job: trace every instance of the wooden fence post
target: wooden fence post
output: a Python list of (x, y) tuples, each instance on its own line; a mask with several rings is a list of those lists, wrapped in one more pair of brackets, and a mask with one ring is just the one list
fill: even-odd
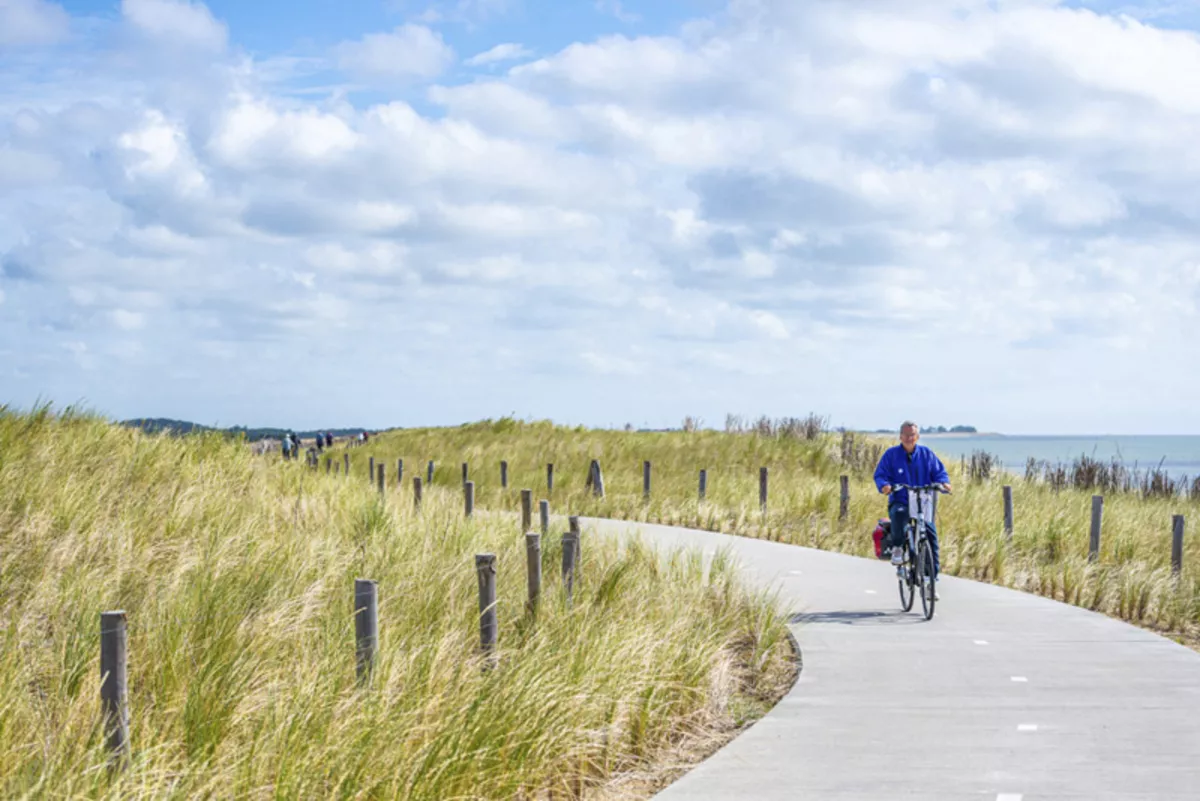
[(550, 517), (549, 502), (548, 500), (543, 499), (539, 501), (539, 512), (541, 533), (544, 535), (548, 534)]
[(341, 471), (341, 462), (334, 462), (334, 475), (340, 475)]
[(475, 561), (479, 589), (480, 635), (481, 648), (487, 654), (493, 653), (497, 642), (498, 632), (498, 625), (496, 607), (496, 555), (490, 554), (476, 554)]
[(350, 457), (348, 453), (344, 453), (344, 473), (347, 478), (350, 474)]
[(643, 495), (644, 499), (649, 499), (651, 495), (651, 461), (645, 460), (643, 463)]
[(767, 511), (768, 487), (768, 468), (764, 466), (760, 467), (759, 482), (759, 497), (761, 512), (765, 515)]
[(422, 480), (420, 476), (414, 476), (413, 479), (414, 507), (418, 511), (420, 510), (422, 502)]
[(354, 610), (356, 645), (356, 671), (358, 681), (362, 684), (369, 682), (375, 664), (378, 639), (378, 622), (377, 581), (365, 579), (356, 579), (354, 587)]
[(1011, 541), (1013, 535), (1014, 525), (1013, 490), (1011, 485), (1003, 486), (1004, 531), (1007, 540)]
[(375, 460), (372, 455), (369, 459), (369, 482), (374, 484), (375, 476)]
[(532, 527), (532, 489), (521, 489), (521, 532), (528, 532)]
[(578, 535), (571, 532), (562, 534), (562, 575), (568, 603), (572, 601), (576, 559), (576, 549), (578, 541)]
[(526, 541), (527, 569), (528, 607), (529, 612), (534, 611), (541, 591), (542, 573), (541, 546), (541, 535), (535, 532), (527, 532), (525, 536)]
[(1099, 557), (1101, 530), (1103, 507), (1103, 495), (1094, 495), (1092, 499), (1091, 522), (1089, 557), (1089, 561), (1096, 561)]
[(1180, 574), (1182, 570), (1184, 530), (1185, 520), (1183, 515), (1173, 515), (1172, 540), (1172, 569), (1175, 574)]
[(581, 530), (578, 516), (569, 516), (568, 520), (569, 526), (569, 531), (575, 536), (574, 553), (574, 561), (576, 568), (580, 564), (582, 551), (582, 541)]
[(327, 476), (331, 473), (332, 467), (332, 461), (331, 457), (326, 457), (325, 463)]
[(471, 518), (473, 514), (474, 502), (474, 495), (475, 485), (473, 481), (466, 481), (464, 484), (464, 492), (465, 514), (466, 518)]
[(840, 494), (839, 517), (839, 521), (844, 521), (848, 518), (849, 496), (849, 475), (842, 475), (840, 478)]
[(403, 478), (404, 460), (402, 459), (398, 459), (397, 468), (397, 486), (402, 488)]
[(598, 459), (593, 459), (591, 463), (591, 469), (589, 479), (589, 485), (592, 489), (594, 496), (604, 498), (605, 494), (602, 470)]
[(100, 665), (101, 679), (101, 704), (105, 722), (106, 744), (112, 758), (124, 764), (129, 755), (129, 713), (127, 699), (127, 635), (126, 614), (123, 609), (101, 613)]
[(475, 577), (479, 579), (479, 644), (484, 653), (489, 655), (496, 651), (496, 642), (499, 630), (496, 615), (496, 554), (475, 554)]
[(434, 469), (434, 460), (429, 460), (427, 467), (427, 476), (425, 481), (426, 485), (432, 486), (433, 481)]
[(500, 463), (500, 470), (501, 488), (507, 488), (508, 484), (508, 462), (503, 459)]
[(707, 481), (707, 474), (706, 469), (701, 469), (699, 472), (699, 482), (698, 497), (699, 501), (704, 501), (706, 497)]
[(554, 463), (547, 463), (547, 491), (551, 493), (553, 492), (554, 484)]
[(385, 494), (385, 464), (381, 462), (377, 467), (377, 486), (380, 494)]

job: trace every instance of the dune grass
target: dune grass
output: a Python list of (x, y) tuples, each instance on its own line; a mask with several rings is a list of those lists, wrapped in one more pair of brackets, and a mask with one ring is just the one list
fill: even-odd
[[(215, 436), (151, 437), (78, 413), (0, 413), (0, 798), (567, 798), (585, 787), (589, 798), (644, 797), (775, 702), (795, 673), (782, 612), (770, 595), (744, 587), (731, 560), (719, 554), (707, 571), (694, 550), (660, 556), (639, 542), (587, 541), (572, 605), (555, 579), (560, 553), (557, 536), (544, 543), (546, 591), (535, 615), (525, 611), (524, 542), (513, 515), (484, 512), (464, 521), (459, 487), (435, 483), (417, 514), (407, 493), (381, 497), (366, 483), (251, 454), (250, 448)], [(99, 703), (99, 612), (119, 608), (128, 612), (132, 758), (125, 771), (107, 771)], [(379, 581), (380, 656), (370, 687), (355, 682), (352, 596), (356, 576)], [(500, 633), (497, 668), (483, 671), (473, 555), (497, 553)]]
[[(846, 445), (836, 434), (824, 433), (808, 438), (710, 431), (640, 432), (589, 430), (503, 419), (450, 428), (397, 430), (380, 434), (364, 447), (352, 448), (352, 482), (365, 481), (369, 455), (387, 464), (389, 481), (394, 484), (397, 458), (405, 459), (407, 476), (400, 494), (409, 497), (409, 477), (435, 459), (435, 485), (460, 491), (461, 462), (467, 462), (476, 487), (477, 503), (487, 508), (518, 509), (520, 487), (533, 489), (535, 499), (548, 498), (556, 511), (690, 526), (873, 557), (870, 533), (879, 517), (886, 516), (885, 501), (871, 481), (878, 451), (896, 439)], [(1052, 488), (1043, 482), (1000, 474), (985, 481), (971, 481), (957, 460), (946, 460), (956, 493), (939, 499), (938, 517), (943, 569), (947, 574), (1002, 584), (1096, 610), (1161, 632), (1194, 646), (1200, 643), (1200, 548), (1194, 533), (1200, 522), (1200, 499), (1147, 497), (1134, 493), (1109, 494), (1105, 499), (1100, 559), (1088, 562), (1091, 491)], [(1169, 563), (1173, 514), (1184, 514), (1188, 522), (1182, 575), (1174, 577)], [(1011, 543), (1004, 535), (1002, 484), (1014, 487), (1015, 527)], [(605, 498), (596, 498), (586, 486), (589, 462), (598, 458), (604, 474)], [(847, 521), (838, 521), (840, 474), (850, 475), (851, 497)], [(760, 513), (758, 483), (760, 466), (769, 468), (768, 514)], [(652, 462), (652, 492), (648, 501), (642, 495), (642, 460)], [(509, 461), (510, 489), (500, 489), (499, 461)], [(698, 470), (707, 470), (707, 500), (698, 501)], [(546, 489), (546, 462), (555, 464), (554, 492)]]

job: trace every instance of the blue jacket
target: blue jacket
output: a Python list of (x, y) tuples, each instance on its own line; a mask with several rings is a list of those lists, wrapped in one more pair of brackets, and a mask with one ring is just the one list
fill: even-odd
[[(910, 458), (902, 445), (898, 444), (886, 450), (881, 458), (874, 475), (876, 485), (880, 492), (885, 485), (900, 483), (912, 485), (926, 485), (936, 483), (949, 483), (949, 477), (943, 464), (930, 448), (917, 444)], [(893, 490), (888, 502), (889, 507), (898, 503), (908, 504), (907, 490)]]

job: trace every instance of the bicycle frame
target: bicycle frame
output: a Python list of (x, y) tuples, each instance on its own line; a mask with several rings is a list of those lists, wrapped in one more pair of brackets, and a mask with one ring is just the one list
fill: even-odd
[[(919, 545), (927, 539), (927, 522), (925, 514), (926, 510), (933, 508), (932, 500), (935, 489), (917, 488), (900, 485), (894, 485), (908, 490), (910, 499), (909, 506), (909, 518), (910, 524), (907, 528), (909, 552), (914, 559), (919, 550)], [(912, 500), (916, 498), (915, 511)]]

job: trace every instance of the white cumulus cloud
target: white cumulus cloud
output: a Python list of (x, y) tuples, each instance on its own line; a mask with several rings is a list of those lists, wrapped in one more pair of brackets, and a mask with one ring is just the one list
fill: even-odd
[(391, 32), (367, 34), (359, 40), (340, 43), (336, 51), (342, 68), (367, 78), (380, 79), (430, 79), (438, 76), (454, 62), (455, 53), (439, 34), (427, 26), (409, 23), (398, 27)]
[(501, 43), (464, 61), (467, 66), (483, 66), (500, 62), (524, 59), (532, 55), (532, 51), (520, 44), (514, 43)]
[(165, 44), (184, 44), (211, 50), (220, 50), (225, 46), (228, 36), (227, 27), (215, 18), (203, 2), (190, 2), (186, 0), (121, 0), (121, 10), (124, 18), (135, 28), (150, 37)]
[[(1200, 317), (1200, 96), (1189, 78), (1200, 61), (1196, 32), (1041, 0), (890, 3), (770, 0), (730, 3), (722, 13), (653, 35), (587, 37), (505, 70), (454, 74), (454, 52), (433, 28), (413, 23), (335, 46), (328, 55), (357, 85), (325, 89), (224, 49), (226, 29), (200, 4), (126, 0), (126, 18), (157, 40), (204, 44), (203, 56), (158, 72), (155, 48), (130, 47), (121, 65), (74, 44), (53, 53), (74, 69), (30, 71), (0, 58), (0, 293), (0, 352), (11, 353), (15, 399), (86, 394), (114, 412), (321, 424), (331, 416), (394, 425), (401, 393), (410, 424), (517, 413), (594, 422), (673, 424), (684, 414), (828, 412), (847, 425), (873, 425), (912, 416), (1011, 430), (1108, 431), (1125, 422), (1181, 432), (1194, 424), (1186, 401), (1200, 390), (1193, 340)], [(1157, 388), (1154, 412), (1130, 418), (1128, 404), (1078, 403), (1080, 385), (1092, 399), (1121, 398), (1151, 375)], [(916, 363), (928, 393), (896, 399), (879, 389), (896, 366)], [(262, 365), (283, 376), (311, 375), (351, 393), (305, 393), (286, 381), (263, 381)], [(511, 42), (471, 57), (468, 67), (532, 58)], [(444, 19), (483, 8), (439, 3)]]
[(0, 0), (0, 46), (27, 45), (42, 45), (60, 41), (69, 34), (70, 17), (60, 5), (46, 0)]

